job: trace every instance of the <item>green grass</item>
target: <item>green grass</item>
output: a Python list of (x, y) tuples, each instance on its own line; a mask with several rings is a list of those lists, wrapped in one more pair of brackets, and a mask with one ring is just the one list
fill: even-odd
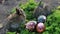
[(52, 14), (47, 17), (47, 20), (45, 24), (46, 26), (46, 31), (42, 33), (45, 34), (60, 34), (60, 9), (59, 11), (60, 8), (56, 8)]

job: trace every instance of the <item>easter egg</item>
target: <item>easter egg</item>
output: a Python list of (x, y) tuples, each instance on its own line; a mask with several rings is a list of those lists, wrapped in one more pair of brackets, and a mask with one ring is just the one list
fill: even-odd
[(38, 23), (36, 27), (37, 32), (41, 33), (42, 32), (45, 30), (45, 25), (42, 23)]
[(35, 21), (29, 21), (29, 22), (24, 25), (26, 25), (26, 29), (31, 30), (32, 30), (36, 27), (34, 26), (38, 23)]
[(38, 22), (40, 22), (44, 23), (46, 20), (46, 16), (42, 15), (41, 14), (38, 18)]

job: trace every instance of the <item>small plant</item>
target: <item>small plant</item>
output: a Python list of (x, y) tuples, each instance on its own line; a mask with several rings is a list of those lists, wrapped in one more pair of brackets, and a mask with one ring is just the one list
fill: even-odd
[(21, 8), (25, 11), (27, 18), (27, 20), (35, 19), (33, 17), (33, 12), (36, 7), (36, 6), (39, 4), (34, 1), (34, 0), (30, 0), (25, 4), (20, 5)]

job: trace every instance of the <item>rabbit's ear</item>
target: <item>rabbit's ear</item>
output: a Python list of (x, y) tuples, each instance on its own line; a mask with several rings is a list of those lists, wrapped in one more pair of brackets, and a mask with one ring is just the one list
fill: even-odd
[(16, 14), (21, 15), (23, 14), (23, 11), (21, 9), (17, 8), (16, 9)]
[(45, 3), (43, 6), (44, 9), (48, 9), (49, 5)]
[(19, 16), (20, 12), (18, 8), (16, 8), (16, 14), (18, 14)]

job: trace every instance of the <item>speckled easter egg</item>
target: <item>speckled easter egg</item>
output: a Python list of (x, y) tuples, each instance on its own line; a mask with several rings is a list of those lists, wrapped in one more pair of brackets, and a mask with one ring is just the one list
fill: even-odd
[(45, 25), (42, 23), (38, 23), (36, 27), (37, 32), (41, 33), (42, 32), (45, 30)]
[(36, 21), (29, 21), (29, 22), (24, 25), (26, 25), (26, 29), (31, 30), (33, 30), (35, 27), (37, 23)]

